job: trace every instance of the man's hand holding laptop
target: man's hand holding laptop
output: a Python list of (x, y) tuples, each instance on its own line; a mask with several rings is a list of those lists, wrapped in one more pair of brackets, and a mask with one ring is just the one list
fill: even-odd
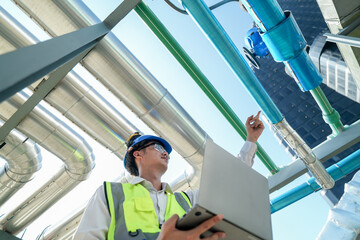
[[(223, 219), (224, 217), (223, 215), (219, 214), (205, 221), (196, 227), (190, 230), (186, 231), (181, 230), (177, 229), (175, 225), (179, 218), (178, 215), (174, 215), (163, 224), (162, 230), (157, 240), (199, 240), (201, 235)], [(225, 238), (225, 232), (217, 232), (206, 238), (202, 238), (205, 240), (214, 240), (221, 239)]]

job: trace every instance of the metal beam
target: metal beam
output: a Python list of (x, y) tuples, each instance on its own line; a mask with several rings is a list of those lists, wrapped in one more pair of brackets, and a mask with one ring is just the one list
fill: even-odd
[[(313, 152), (322, 163), (326, 161), (340, 153), (346, 149), (359, 142), (360, 142), (360, 134), (359, 136), (360, 128), (360, 120), (359, 120), (346, 129), (346, 130), (337, 136), (331, 139), (324, 142), (313, 149), (312, 148)], [(270, 193), (275, 191), (286, 185), (295, 179), (307, 172), (307, 169), (305, 165), (302, 161), (298, 159), (287, 166), (281, 169), (279, 172), (272, 176), (268, 177), (269, 189)]]
[(6, 137), (11, 131), (13, 129), (23, 120), (44, 97), (57, 85), (76, 64), (83, 59), (86, 55), (97, 43), (94, 43), (67, 63), (55, 70), (46, 81), (41, 83), (38, 87), (37, 91), (31, 95), (31, 97), (11, 116), (0, 129), (0, 144), (4, 141)]
[(17, 50), (0, 56), (0, 70), (1, 74), (0, 79), (1, 84), (0, 89), (0, 102), (5, 100), (17, 92), (31, 84), (35, 81), (46, 75), (73, 58), (91, 45), (109, 32), (108, 28), (102, 23), (85, 28), (84, 28), (77, 31), (54, 38), (28, 47), (21, 48)]
[(110, 30), (119, 22), (133, 9), (143, 0), (125, 0), (102, 22), (108, 27), (109, 31)]
[(347, 36), (348, 35), (360, 26), (360, 17), (358, 17), (358, 18), (345, 27), (336, 34), (341, 35)]
[(99, 41), (121, 20), (134, 8), (139, 4), (140, 0), (125, 0), (101, 23), (78, 30), (31, 46), (25, 47), (9, 53), (0, 56), (0, 83), (0, 102), (5, 100), (17, 92), (31, 84), (35, 81), (48, 74), (73, 58), (85, 50), (91, 45)]
[(0, 230), (0, 239), (3, 240), (20, 240), (20, 239), (4, 231)]

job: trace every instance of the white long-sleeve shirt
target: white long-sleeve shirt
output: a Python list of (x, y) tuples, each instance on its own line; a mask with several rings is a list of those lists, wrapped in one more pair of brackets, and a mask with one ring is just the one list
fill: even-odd
[[(104, 187), (100, 186), (96, 191), (88, 203), (77, 230), (73, 238), (75, 240), (105, 240), (110, 222), (111, 218), (109, 213), (105, 196)], [(149, 192), (154, 205), (155, 211), (158, 217), (159, 223), (163, 225), (165, 214), (167, 198), (165, 192), (173, 193), (170, 187), (167, 183), (162, 183), (162, 190), (157, 191), (150, 182), (140, 177), (135, 177), (131, 182), (131, 184), (142, 184)], [(256, 144), (248, 141), (246, 141), (237, 157), (249, 166), (252, 167), (257, 148)], [(192, 205), (196, 204), (198, 199), (199, 191), (198, 189), (196, 190), (191, 190), (185, 191), (189, 198)]]

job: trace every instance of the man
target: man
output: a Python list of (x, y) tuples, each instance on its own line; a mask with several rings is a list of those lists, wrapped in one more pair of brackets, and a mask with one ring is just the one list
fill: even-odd
[[(88, 204), (74, 237), (75, 240), (84, 239), (88, 240), (97, 239), (142, 239), (176, 240), (193, 239), (200, 239), (201, 234), (223, 219), (223, 215), (217, 215), (191, 230), (187, 231), (178, 230), (175, 226), (178, 219), (182, 215), (197, 202), (198, 190), (188, 191), (181, 193), (173, 193), (169, 185), (160, 181), (162, 176), (166, 172), (170, 154), (172, 149), (169, 143), (164, 139), (154, 136), (135, 133), (127, 141), (127, 151), (124, 160), (125, 167), (134, 177), (131, 183), (124, 184), (107, 182), (97, 190)], [(252, 166), (256, 150), (256, 142), (264, 129), (264, 125), (259, 118), (260, 110), (256, 116), (251, 116), (246, 120), (247, 139), (238, 157), (248, 165)], [(205, 239), (212, 240), (224, 238), (226, 233), (217, 232)]]

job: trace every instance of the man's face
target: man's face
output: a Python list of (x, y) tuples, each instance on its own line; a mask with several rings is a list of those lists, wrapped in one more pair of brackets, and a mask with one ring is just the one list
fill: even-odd
[(147, 169), (147, 170), (154, 169), (160, 170), (163, 173), (165, 173), (167, 169), (169, 159), (169, 155), (160, 143), (153, 141), (155, 142), (150, 142), (145, 145), (143, 149), (134, 152), (134, 157), (138, 154), (140, 161), (137, 161), (138, 165), (139, 163), (142, 170)]

